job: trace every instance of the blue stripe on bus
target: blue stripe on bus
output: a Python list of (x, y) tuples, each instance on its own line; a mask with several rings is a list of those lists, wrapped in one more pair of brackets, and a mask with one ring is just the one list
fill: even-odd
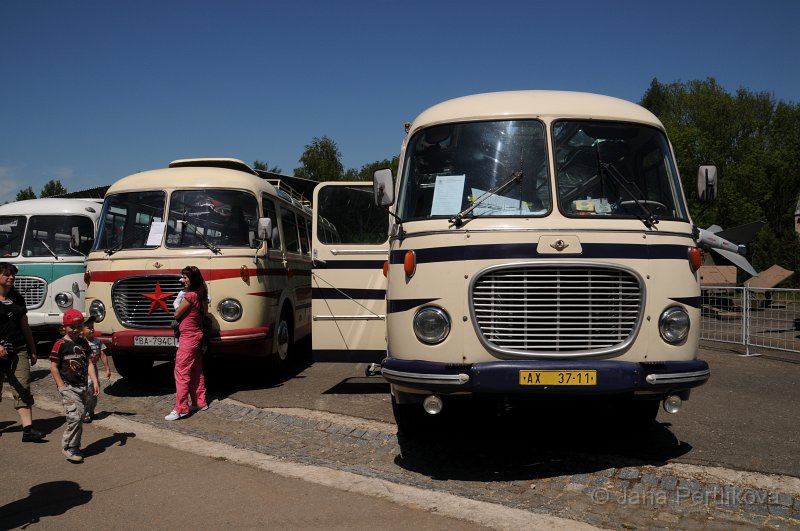
[(362, 261), (356, 260), (338, 260), (330, 259), (323, 262), (319, 261), (315, 263), (314, 268), (317, 269), (382, 269), (385, 260), (366, 260)]
[(406, 311), (439, 299), (435, 298), (429, 298), (427, 299), (399, 299), (387, 301), (387, 313), (394, 313)]
[(694, 308), (699, 308), (701, 305), (701, 297), (673, 297), (669, 299)]
[(386, 290), (382, 289), (341, 288), (338, 289), (330, 288), (312, 288), (312, 299), (346, 299), (369, 300), (382, 300), (385, 298)]
[[(504, 259), (561, 259), (570, 258), (593, 259), (629, 259), (674, 260), (687, 259), (688, 245), (599, 244), (582, 244), (582, 252), (578, 254), (555, 255), (537, 253), (537, 243), (529, 244), (493, 244), (469, 246), (458, 246), (414, 249), (417, 264), (471, 260)], [(389, 260), (391, 264), (403, 264), (406, 249), (391, 251)]]

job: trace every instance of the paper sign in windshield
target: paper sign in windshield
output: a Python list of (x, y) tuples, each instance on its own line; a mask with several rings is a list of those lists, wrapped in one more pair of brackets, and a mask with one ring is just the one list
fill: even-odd
[(461, 211), (462, 199), (464, 192), (465, 175), (437, 175), (431, 209), (431, 215), (451, 215)]

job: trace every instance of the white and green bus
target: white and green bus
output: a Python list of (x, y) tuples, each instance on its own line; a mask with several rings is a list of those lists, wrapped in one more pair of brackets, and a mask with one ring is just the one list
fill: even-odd
[(94, 241), (97, 220), (102, 206), (99, 200), (83, 199), (44, 198), (13, 202), (0, 206), (0, 261), (12, 263), (19, 269), (14, 285), (25, 298), (29, 323), (37, 340), (55, 339), (61, 326), (63, 313), (71, 307), (85, 312), (85, 286), (84, 278), (86, 257)]

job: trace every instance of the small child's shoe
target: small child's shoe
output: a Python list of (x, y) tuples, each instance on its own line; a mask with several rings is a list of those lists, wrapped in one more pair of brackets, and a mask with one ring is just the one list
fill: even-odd
[(28, 429), (23, 428), (22, 442), (40, 442), (44, 438), (44, 434), (33, 428), (29, 427)]
[(86, 413), (83, 418), (83, 423), (91, 423), (93, 419), (93, 417), (90, 413)]
[(180, 413), (175, 410), (173, 410), (163, 418), (167, 421), (172, 421), (177, 420), (184, 417), (188, 415), (188, 413), (184, 412), (185, 413)]
[(63, 452), (69, 462), (79, 463), (83, 462), (83, 457), (79, 449), (73, 448), (67, 448), (63, 450)]

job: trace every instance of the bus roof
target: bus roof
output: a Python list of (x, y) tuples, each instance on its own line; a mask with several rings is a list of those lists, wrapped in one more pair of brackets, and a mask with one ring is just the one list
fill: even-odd
[(662, 123), (651, 112), (636, 104), (622, 99), (596, 94), (578, 92), (530, 90), (488, 93), (472, 95), (449, 100), (431, 107), (421, 113), (409, 127), (409, 136), (421, 128), (440, 123), (502, 119), (547, 118), (583, 118), (632, 121), (648, 124), (664, 129)]
[(0, 206), (0, 215), (24, 215), (41, 214), (46, 215), (69, 214), (79, 214), (88, 215), (91, 217), (97, 217), (101, 209), (102, 201), (98, 199), (60, 198), (41, 198), (27, 200), (17, 201)]
[(196, 166), (182, 166), (146, 171), (130, 175), (122, 178), (110, 186), (105, 195), (122, 192), (138, 190), (159, 190), (209, 188), (226, 188), (250, 190), (265, 192), (271, 195), (277, 195), (274, 186), (267, 181), (255, 175), (244, 171), (220, 167)]

